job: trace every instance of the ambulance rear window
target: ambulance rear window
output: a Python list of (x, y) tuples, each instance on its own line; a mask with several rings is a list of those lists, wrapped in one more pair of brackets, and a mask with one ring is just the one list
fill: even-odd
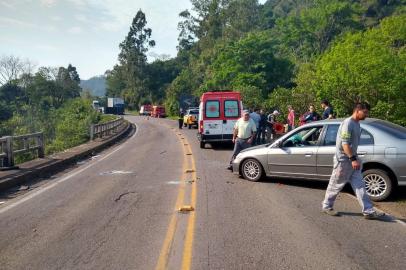
[(220, 111), (219, 109), (220, 105), (219, 101), (208, 101), (206, 102), (205, 111), (205, 116), (208, 118), (218, 118), (220, 115)]
[(225, 117), (238, 117), (239, 115), (238, 101), (236, 100), (226, 100), (224, 104), (224, 111)]

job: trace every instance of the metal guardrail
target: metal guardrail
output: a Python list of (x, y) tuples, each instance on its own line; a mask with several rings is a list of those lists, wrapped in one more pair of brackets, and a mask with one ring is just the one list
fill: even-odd
[(44, 157), (44, 137), (42, 132), (37, 133), (29, 134), (17, 136), (6, 136), (0, 138), (0, 167), (14, 167), (14, 155), (19, 154), (30, 152), (37, 150), (39, 159)]
[(97, 137), (101, 137), (110, 135), (117, 132), (119, 127), (124, 123), (124, 119), (125, 118), (121, 117), (115, 120), (100, 124), (92, 124), (90, 128), (90, 139), (93, 140)]

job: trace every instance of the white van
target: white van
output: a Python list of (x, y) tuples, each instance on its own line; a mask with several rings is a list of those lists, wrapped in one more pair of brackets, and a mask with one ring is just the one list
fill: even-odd
[(199, 110), (198, 138), (200, 142), (200, 148), (204, 148), (206, 142), (225, 142), (232, 141), (233, 131), (235, 123), (241, 116), (243, 107), (241, 99), (241, 94), (238, 92), (233, 92), (229, 91), (227, 92), (206, 92), (201, 96)]

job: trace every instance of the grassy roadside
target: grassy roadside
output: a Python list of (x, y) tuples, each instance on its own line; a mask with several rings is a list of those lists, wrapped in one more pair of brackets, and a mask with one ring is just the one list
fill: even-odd
[(126, 109), (125, 114), (127, 114), (135, 116), (139, 116), (139, 111), (133, 110), (127, 110)]

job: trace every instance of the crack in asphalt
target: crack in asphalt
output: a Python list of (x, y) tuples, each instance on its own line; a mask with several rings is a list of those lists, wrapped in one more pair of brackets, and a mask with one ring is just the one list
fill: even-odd
[(114, 200), (115, 202), (119, 202), (117, 201), (121, 200), (122, 197), (130, 194), (136, 194), (136, 192), (134, 191), (128, 191), (130, 192), (126, 192), (121, 194), (115, 199)]

